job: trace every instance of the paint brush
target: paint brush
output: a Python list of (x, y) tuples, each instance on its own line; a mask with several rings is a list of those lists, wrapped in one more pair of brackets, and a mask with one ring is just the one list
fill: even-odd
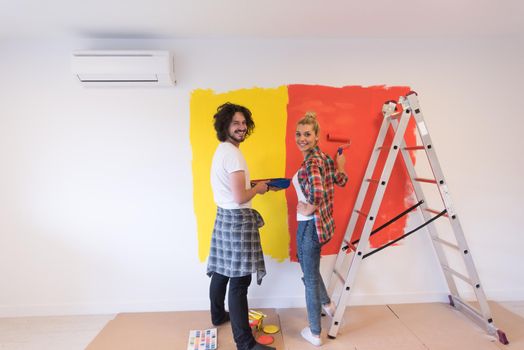
[(344, 143), (338, 147), (337, 151), (339, 155), (341, 155), (344, 149), (349, 147), (351, 143), (351, 140), (346, 136), (332, 133), (328, 133), (327, 135), (327, 139), (329, 142), (333, 142)]

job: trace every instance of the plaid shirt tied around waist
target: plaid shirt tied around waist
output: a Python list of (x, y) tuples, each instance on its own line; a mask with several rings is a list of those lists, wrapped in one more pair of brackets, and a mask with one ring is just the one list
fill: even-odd
[(333, 216), (334, 185), (343, 186), (347, 183), (348, 178), (346, 174), (341, 172), (336, 169), (334, 161), (330, 156), (324, 153), (316, 146), (307, 154), (298, 171), (297, 177), (301, 188), (309, 204), (318, 206), (314, 213), (314, 217), (317, 233), (321, 244), (328, 242), (333, 236), (335, 229), (335, 224)]
[(216, 218), (212, 235), (210, 251), (207, 268), (207, 275), (210, 276), (215, 272), (228, 277), (239, 277), (246, 276), (255, 272), (257, 273), (257, 284), (261, 285), (262, 279), (266, 273), (263, 253), (260, 241), (259, 228), (264, 225), (263, 219), (259, 212), (251, 208), (231, 209), (225, 209), (218, 206)]

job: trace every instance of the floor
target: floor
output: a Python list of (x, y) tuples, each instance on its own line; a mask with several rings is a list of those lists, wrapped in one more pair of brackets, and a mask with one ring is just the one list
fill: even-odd
[[(64, 316), (17, 318), (0, 318), (0, 350), (68, 350), (85, 349), (116, 315), (87, 315), (83, 316)], [(299, 323), (303, 321), (305, 311), (301, 309), (284, 309), (289, 311), (284, 312), (280, 318), (283, 333), (293, 334), (299, 331)], [(517, 302), (499, 302), (504, 308), (524, 318), (524, 301)], [(299, 349), (304, 348), (302, 341), (294, 345), (295, 339), (291, 337), (286, 337), (286, 349)], [(367, 309), (365, 316), (380, 312), (384, 308), (370, 307), (361, 307)], [(351, 329), (349, 333), (353, 335), (353, 340), (359, 336), (358, 329)], [(396, 312), (402, 317), (402, 305), (394, 306)], [(408, 329), (416, 329), (416, 320), (412, 319), (413, 324)], [(392, 325), (387, 326), (384, 324), (383, 330), (392, 330)], [(365, 317), (359, 320), (360, 324), (365, 324)], [(409, 318), (405, 318), (404, 323), (410, 323)], [(431, 341), (431, 334), (427, 340)], [(438, 332), (434, 333), (435, 338)], [(423, 349), (428, 347), (424, 345)]]

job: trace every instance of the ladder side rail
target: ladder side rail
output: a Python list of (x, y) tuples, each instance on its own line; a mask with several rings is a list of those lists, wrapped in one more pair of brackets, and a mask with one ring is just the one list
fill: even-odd
[(420, 109), (417, 96), (414, 93), (407, 96), (407, 102), (413, 111), (413, 114), (434, 176), (437, 181), (438, 189), (444, 204), (448, 212), (448, 217), (459, 247), (461, 251), (469, 277), (475, 282), (473, 289), (481, 310), (482, 314), (486, 320), (492, 319), (490, 309), (479, 277), (474, 264), (470, 250), (467, 243), (457, 215), (454, 209), (449, 192), (440, 164), (436, 155), (435, 149), (424, 121), (423, 114)]
[(459, 297), (453, 297), (454, 306), (456, 309), (462, 312), (478, 325), (490, 334), (496, 336), (498, 328), (493, 324), (492, 319), (486, 320), (482, 314), (476, 309), (463, 300)]
[[(406, 144), (403, 138), (401, 146), (401, 153), (403, 157), (406, 168), (412, 183), (417, 201), (423, 200), (423, 202), (420, 207), (420, 212), (424, 222), (428, 222), (432, 217), (426, 209), (428, 208), (427, 201), (421, 186), (418, 182), (413, 180), (413, 179), (417, 177), (416, 171), (412, 160), (410, 156), (409, 151), (405, 150)], [(458, 292), (455, 281), (450, 273), (441, 267), (444, 265), (448, 266), (447, 258), (443, 249), (435, 240), (438, 239), (438, 234), (433, 223), (429, 223), (426, 227), (430, 235), (432, 244), (438, 259), (450, 292), (452, 295), (458, 295)], [(392, 124), (396, 124), (395, 120)]]
[(376, 164), (380, 155), (380, 148), (383, 144), (388, 132), (390, 124), (390, 118), (386, 117), (382, 121), (381, 127), (378, 134), (366, 171), (362, 180), (359, 192), (352, 212), (351, 219), (345, 233), (344, 239), (349, 241), (350, 239), (359, 217), (357, 210), (361, 210), (369, 188), (369, 182), (365, 180), (371, 178), (375, 170)]
[[(363, 178), (360, 187), (350, 218), (349, 222), (344, 235), (339, 252), (335, 261), (333, 271), (335, 272), (341, 268), (348, 254), (341, 248), (345, 245), (344, 241), (350, 241), (359, 218), (360, 214), (358, 214), (357, 210), (361, 210), (369, 188), (369, 182), (365, 180), (368, 179), (373, 175), (380, 153), (380, 148), (383, 144), (389, 130), (390, 122), (389, 113), (390, 115), (393, 111), (392, 107), (391, 110), (386, 110), (384, 113), (384, 117), (378, 134)], [(333, 272), (331, 273), (327, 282), (328, 288), (328, 295), (332, 295), (335, 289), (337, 283), (337, 279)]]
[(404, 138), (404, 134), (411, 116), (411, 111), (408, 109), (403, 111), (397, 128), (393, 138), (392, 146), (389, 150), (387, 158), (381, 174), (378, 187), (375, 193), (367, 219), (363, 229), (361, 237), (349, 268), (343, 289), (338, 299), (336, 312), (332, 320), (328, 335), (331, 337), (335, 337), (338, 331), (347, 303), (350, 291), (365, 253), (369, 248), (369, 239), (371, 231), (375, 223), (375, 219), (379, 209), (396, 159), (400, 149), (399, 145)]
[(388, 105), (383, 107), (383, 120), (378, 134), (363, 178), (361, 184), (354, 206), (349, 224), (345, 232), (344, 240), (350, 240), (357, 222), (359, 215), (356, 211), (361, 210), (369, 188), (370, 183), (366, 180), (372, 177), (378, 160), (380, 155), (380, 149), (383, 145), (388, 132), (391, 121), (390, 115), (394, 112), (394, 108), (395, 104), (389, 101)]
[(328, 337), (335, 338), (337, 334), (347, 306), (348, 297), (350, 293), (357, 275), (358, 269), (363, 259), (363, 255), (362, 250), (370, 244), (366, 241), (361, 240), (356, 248), (358, 252), (354, 252), (351, 261), (348, 272), (345, 279), (342, 289), (336, 300), (336, 309), (332, 319), (330, 327), (328, 331)]

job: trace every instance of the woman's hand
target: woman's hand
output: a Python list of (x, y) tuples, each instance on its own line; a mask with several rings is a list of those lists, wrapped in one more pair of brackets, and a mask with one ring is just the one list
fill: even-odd
[(345, 166), (346, 160), (344, 154), (340, 154), (337, 152), (335, 159), (336, 165), (339, 172), (345, 173)]
[(307, 216), (311, 215), (314, 213), (317, 208), (315, 205), (312, 205), (308, 203), (302, 202), (298, 202), (297, 207), (297, 212), (302, 215)]

